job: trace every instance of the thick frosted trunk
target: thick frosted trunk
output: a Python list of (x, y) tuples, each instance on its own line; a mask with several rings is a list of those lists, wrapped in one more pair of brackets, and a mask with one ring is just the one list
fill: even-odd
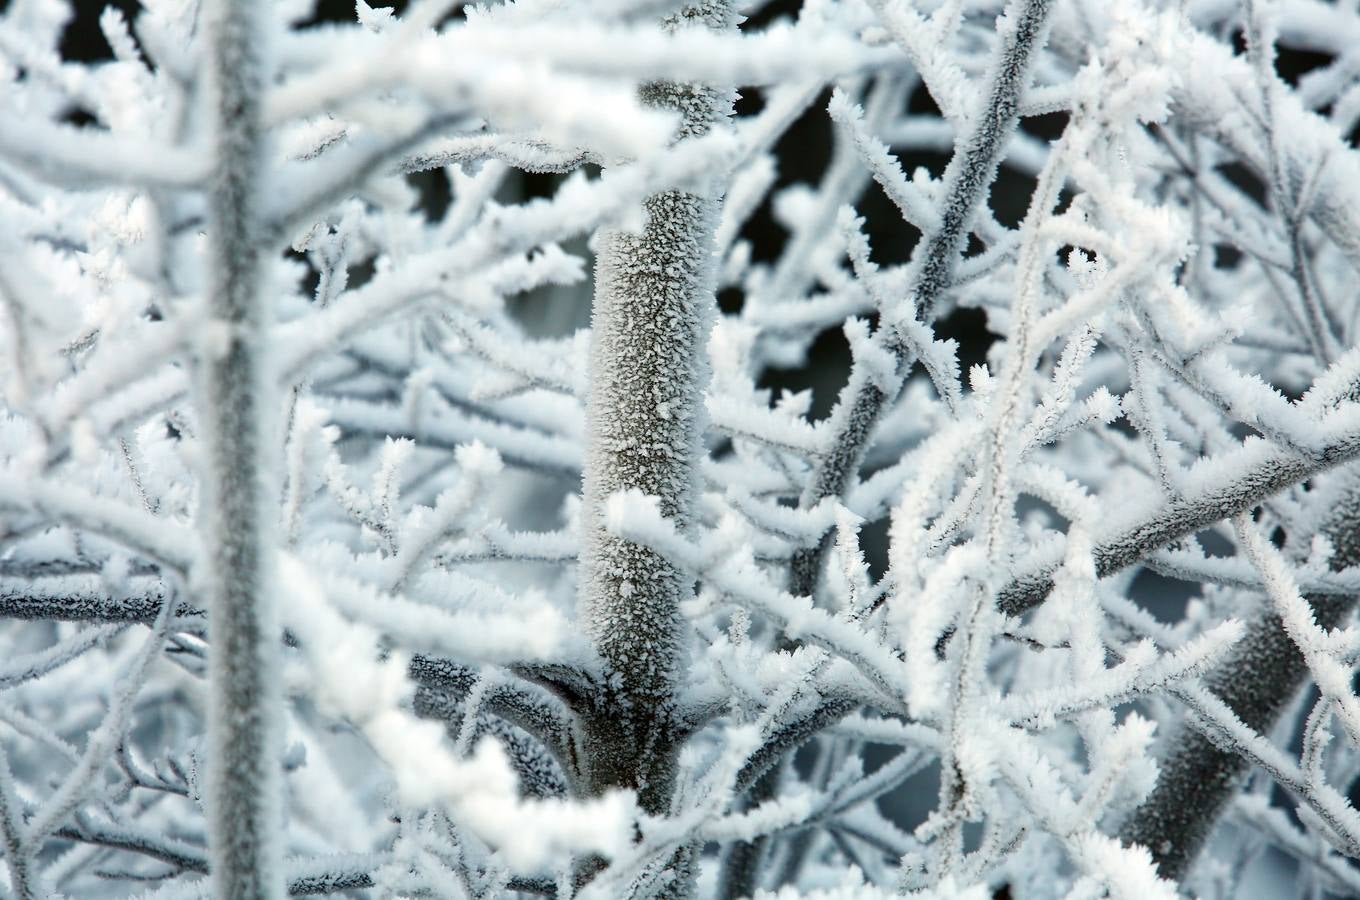
[[(584, 476), (586, 538), (581, 568), (581, 610), (585, 626), (611, 677), (609, 696), (586, 716), (588, 785), (595, 792), (618, 786), (638, 789), (643, 806), (652, 813), (666, 813), (673, 788), (677, 747), (674, 699), (685, 664), (685, 633), (678, 605), (692, 589), (691, 578), (651, 550), (607, 534), (601, 517), (603, 502), (614, 492), (633, 488), (659, 498), (663, 514), (674, 518), (682, 529), (690, 529), (701, 455), (701, 396), (707, 377), (704, 349), (712, 308), (711, 265), (716, 199), (673, 189), (645, 201), (646, 224), (641, 233), (611, 232), (599, 236), (591, 344), (588, 446)], [(709, 87), (657, 83), (643, 89), (649, 103), (682, 111), (681, 137), (700, 134), (713, 127), (727, 96)], [(727, 3), (708, 3), (685, 10), (680, 18), (718, 28), (728, 24)]]
[(218, 0), (211, 32), (211, 73), (215, 87), (216, 165), (210, 199), (211, 221), (209, 302), (216, 332), (205, 336), (200, 362), (204, 473), (200, 515), (205, 551), (202, 590), (209, 608), (211, 706), (208, 805), (213, 895), (220, 898), (283, 897), (279, 798), (281, 787), (275, 729), (277, 697), (276, 656), (279, 642), (272, 609), (271, 525), (275, 516), (267, 476), (272, 443), (269, 422), (277, 403), (263, 369), (267, 317), (261, 294), (259, 173), (264, 162), (261, 99), (266, 79), (261, 45), (266, 4), (244, 0)]
[(616, 679), (616, 692), (590, 732), (598, 745), (590, 748), (592, 770), (599, 789), (619, 784), (638, 788), (651, 812), (663, 812), (669, 797), (674, 753), (669, 736), (671, 704), (684, 663), (684, 631), (678, 605), (690, 589), (690, 578), (653, 551), (606, 534), (599, 519), (602, 502), (613, 492), (632, 488), (660, 498), (662, 511), (686, 527), (690, 523), (694, 482), (698, 475), (700, 388), (704, 376), (701, 354), (710, 304), (704, 276), (712, 231), (712, 202), (694, 195), (669, 191), (646, 202), (650, 221), (641, 235), (610, 234), (600, 247), (593, 329), (590, 443), (584, 482), (590, 530), (582, 572), (583, 612), (593, 643)]
[[(1248, 771), (1250, 765), (1239, 754), (1220, 747), (1198, 729), (1185, 724), (1168, 744), (1154, 790), (1126, 822), (1119, 837), (1125, 842), (1141, 844), (1149, 849), (1162, 877), (1175, 880), (1183, 878)], [(1268, 733), (1310, 675), (1304, 658), (1267, 600), (1261, 613), (1253, 620), (1228, 657), (1205, 677), (1206, 685), (1226, 703), (1244, 723), (1260, 733)], [(1354, 472), (1345, 475), (1352, 480), (1324, 529), (1336, 548), (1331, 567), (1338, 570), (1360, 563), (1360, 482)], [(1355, 597), (1310, 595), (1317, 623), (1324, 628), (1335, 628), (1355, 606)]]

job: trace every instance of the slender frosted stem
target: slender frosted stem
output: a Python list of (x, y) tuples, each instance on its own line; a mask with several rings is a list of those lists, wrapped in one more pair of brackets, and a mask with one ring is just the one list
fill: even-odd
[(276, 736), (279, 698), (276, 674), (279, 636), (273, 611), (272, 540), (275, 512), (271, 507), (272, 416), (277, 404), (264, 363), (268, 315), (261, 291), (261, 171), (265, 160), (261, 105), (267, 78), (263, 33), (269, 7), (257, 0), (218, 0), (210, 34), (210, 72), (214, 86), (215, 168), (210, 198), (209, 305), (216, 333), (205, 339), (199, 365), (204, 453), (200, 518), (205, 549), (200, 588), (209, 608), (210, 660), (210, 769), (207, 793), (213, 893), (217, 898), (281, 898), (285, 890), (281, 862), (280, 809), (281, 778)]
[[(938, 315), (944, 295), (953, 283), (960, 256), (966, 245), (970, 225), (996, 175), (1003, 152), (1018, 123), (1020, 98), (1028, 83), (1031, 65), (1043, 45), (1053, 0), (1019, 0), (1008, 6), (985, 100), (973, 117), (973, 129), (958, 142), (944, 176), (945, 188), (938, 227), (921, 241), (914, 254), (915, 273), (911, 289), (920, 321), (930, 322)], [(894, 398), (872, 379), (866, 379), (854, 390), (843, 391), (833, 416), (836, 433), (827, 454), (820, 459), (801, 500), (807, 508), (829, 496), (840, 496), (849, 487), (867, 449), (874, 427)], [(796, 553), (791, 562), (791, 591), (797, 595), (814, 595), (830, 538)], [(897, 360), (898, 375), (904, 379), (913, 362), (906, 344), (895, 340), (889, 344)], [(795, 863), (805, 855), (809, 836), (800, 834), (792, 851)]]
[[(928, 323), (939, 313), (944, 293), (950, 288), (975, 215), (995, 177), (1006, 144), (1018, 123), (1020, 98), (1029, 81), (1029, 71), (1043, 44), (1053, 0), (1021, 0), (1008, 7), (985, 101), (974, 114), (972, 130), (958, 142), (944, 176), (945, 189), (938, 228), (922, 240), (914, 255), (915, 274), (911, 289), (919, 318)], [(861, 462), (873, 430), (887, 405), (894, 399), (872, 380), (865, 380), (856, 392), (840, 397), (836, 417), (837, 434), (828, 453), (820, 460), (803, 498), (807, 507), (826, 497), (842, 495)], [(794, 557), (792, 590), (796, 594), (812, 594), (828, 544), (824, 542)], [(912, 362), (908, 349), (899, 341), (890, 342), (898, 361), (898, 373), (904, 377)]]
[[(1223, 469), (1234, 474), (1228, 479), (1210, 479), (1134, 521), (1098, 537), (1093, 552), (1098, 576), (1103, 578), (1142, 560), (1149, 554), (1214, 523), (1254, 507), (1278, 493), (1360, 454), (1360, 439), (1347, 433), (1313, 458), (1304, 457), (1288, 449), (1279, 449), (1257, 442), (1222, 455)], [(998, 606), (1005, 615), (1018, 616), (1043, 603), (1052, 589), (1056, 565), (1050, 564), (1021, 572), (999, 591)]]
[(9, 871), (9, 878), (13, 895), (21, 900), (29, 900), (39, 895), (32, 851), (24, 839), (23, 831), (22, 810), (5, 748), (0, 744), (0, 840), (3, 840), (4, 858)]

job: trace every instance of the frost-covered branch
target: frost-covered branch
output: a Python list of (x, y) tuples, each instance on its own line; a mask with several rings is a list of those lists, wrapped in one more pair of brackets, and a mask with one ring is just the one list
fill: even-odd
[[(1156, 789), (1128, 819), (1120, 835), (1123, 840), (1148, 847), (1164, 877), (1179, 878), (1193, 862), (1249, 767), (1240, 750), (1217, 739), (1203, 728), (1186, 726), (1167, 744)], [(1205, 676), (1206, 687), (1229, 707), (1243, 726), (1266, 735), (1298, 692), (1310, 668), (1278, 611), (1265, 605), (1248, 624), (1246, 633), (1227, 658)], [(1332, 508), (1325, 516), (1324, 532), (1336, 547), (1330, 565), (1337, 570), (1356, 563), (1360, 548), (1357, 542), (1357, 518), (1360, 501), (1353, 471), (1347, 469), (1334, 476), (1345, 483), (1330, 491), (1323, 489)], [(1309, 596), (1311, 615), (1318, 628), (1332, 629), (1344, 622), (1356, 604), (1353, 596)]]
[[(1105, 534), (1097, 537), (1094, 552), (1098, 573), (1105, 577), (1135, 563), (1148, 554), (1215, 523), (1256, 506), (1281, 491), (1351, 459), (1360, 451), (1360, 435), (1344, 434), (1315, 457), (1307, 459), (1292, 451), (1275, 449), (1262, 440), (1249, 440), (1220, 460), (1207, 460), (1200, 464), (1204, 474), (1195, 491), (1137, 515), (1124, 514), (1107, 528)], [(999, 607), (1008, 615), (1018, 615), (1044, 601), (1052, 586), (1050, 566), (1032, 565), (1003, 588), (999, 596)]]
[(277, 404), (269, 361), (270, 319), (262, 267), (264, 185), (260, 176), (267, 156), (262, 94), (272, 79), (272, 63), (263, 24), (267, 11), (261, 4), (223, 0), (210, 8), (211, 77), (213, 89), (214, 173), (210, 197), (209, 308), (215, 332), (200, 350), (201, 415), (208, 439), (201, 529), (205, 548), (202, 569), (193, 576), (206, 596), (209, 613), (211, 716), (207, 798), (214, 892), (225, 897), (280, 897), (284, 889), (278, 833), (280, 814), (278, 627), (273, 607), (279, 601), (273, 562), (274, 420)]
[[(1027, 86), (1031, 63), (1042, 47), (1052, 3), (1044, 0), (1011, 3), (999, 23), (999, 46), (990, 68), (988, 89), (972, 117), (972, 130), (956, 142), (955, 150), (943, 179), (944, 189), (939, 202), (938, 223), (913, 254), (912, 283), (906, 292), (913, 300), (916, 320), (928, 324), (939, 312), (945, 293), (951, 285), (958, 262), (983, 194), (992, 182), (1007, 141), (1016, 124), (1020, 96)], [(829, 450), (819, 463), (804, 497), (811, 502), (843, 493), (860, 462), (883, 409), (894, 399), (895, 390), (871, 378), (844, 390), (832, 418), (834, 433)], [(802, 553), (795, 564), (799, 593), (814, 588), (823, 552), (821, 547)], [(887, 349), (897, 357), (898, 370), (905, 369), (909, 351), (904, 344), (890, 338)]]

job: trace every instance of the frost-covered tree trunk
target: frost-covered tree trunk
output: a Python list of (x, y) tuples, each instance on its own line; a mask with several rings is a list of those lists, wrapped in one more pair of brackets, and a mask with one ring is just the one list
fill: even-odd
[(244, 0), (218, 0), (211, 28), (211, 73), (215, 89), (216, 165), (210, 195), (209, 329), (200, 350), (204, 473), (200, 512), (204, 542), (202, 593), (209, 611), (210, 662), (209, 777), (207, 796), (214, 896), (225, 898), (282, 897), (278, 753), (276, 743), (278, 634), (272, 609), (276, 599), (272, 578), (273, 508), (269, 473), (275, 400), (265, 368), (268, 311), (262, 293), (262, 188), (259, 177), (264, 161), (263, 91), (267, 81), (263, 21), (269, 13), (266, 4)]
[[(686, 633), (678, 605), (692, 590), (692, 577), (654, 551), (609, 534), (603, 518), (604, 501), (615, 492), (634, 489), (659, 498), (661, 511), (685, 527), (690, 526), (701, 455), (701, 402), (707, 375), (704, 346), (712, 316), (711, 258), (717, 205), (715, 197), (670, 189), (649, 197), (644, 204), (646, 221), (640, 232), (610, 231), (599, 235), (590, 357), (587, 448), (584, 472), (585, 526), (581, 572), (581, 606), (586, 629), (607, 670), (609, 688), (586, 720), (590, 790), (598, 792), (614, 787), (637, 788), (643, 808), (654, 814), (666, 813), (672, 796), (678, 740), (675, 699), (685, 664)], [(661, 82), (643, 88), (648, 103), (681, 112), (680, 138), (701, 135), (715, 126), (730, 105), (730, 92), (709, 86)], [(732, 20), (727, 2), (714, 0), (685, 8), (675, 25), (723, 28)]]

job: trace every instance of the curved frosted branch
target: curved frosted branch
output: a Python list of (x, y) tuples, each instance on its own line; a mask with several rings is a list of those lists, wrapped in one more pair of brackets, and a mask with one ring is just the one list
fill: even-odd
[[(1119, 837), (1126, 842), (1142, 844), (1150, 850), (1163, 877), (1178, 879), (1188, 870), (1249, 768), (1250, 761), (1203, 729), (1186, 725), (1170, 742), (1160, 765), (1161, 770), (1156, 787), (1126, 822)], [(1277, 613), (1268, 603), (1247, 625), (1246, 634), (1222, 661), (1205, 676), (1205, 685), (1230, 708), (1242, 724), (1258, 733), (1268, 733), (1308, 675), (1308, 664)], [(1353, 479), (1339, 498), (1324, 530), (1337, 546), (1331, 565), (1337, 571), (1360, 560), (1360, 485)], [(1355, 597), (1308, 595), (1317, 625), (1325, 629), (1337, 626), (1355, 606)]]

